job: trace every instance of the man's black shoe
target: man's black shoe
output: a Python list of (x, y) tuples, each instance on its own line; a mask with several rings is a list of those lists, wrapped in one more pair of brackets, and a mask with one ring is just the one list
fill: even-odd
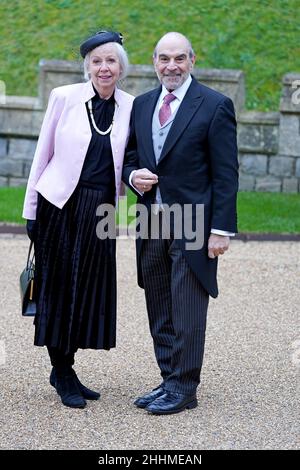
[(165, 391), (165, 393), (153, 401), (147, 406), (146, 405), (145, 410), (153, 414), (169, 414), (178, 413), (186, 409), (190, 409), (194, 408), (198, 406), (196, 395), (185, 395), (173, 392)]
[(141, 397), (137, 398), (134, 402), (135, 405), (140, 408), (144, 408), (156, 399), (165, 393), (164, 389), (160, 386), (150, 392), (146, 394)]
[[(91, 400), (98, 400), (100, 397), (100, 393), (97, 392), (90, 389), (86, 387), (82, 384), (77, 376), (75, 371), (70, 367), (67, 372), (71, 375), (73, 375), (76, 381), (82, 396), (86, 399)], [(54, 366), (53, 368), (50, 375), (50, 383), (54, 388), (55, 386), (56, 375), (56, 370)]]

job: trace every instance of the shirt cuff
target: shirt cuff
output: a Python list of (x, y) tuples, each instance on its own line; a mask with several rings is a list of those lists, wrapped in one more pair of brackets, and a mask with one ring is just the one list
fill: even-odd
[(234, 237), (235, 235), (235, 233), (221, 230), (215, 229), (211, 229), (211, 233), (214, 234), (224, 236)]
[(134, 170), (130, 173), (129, 178), (129, 183), (134, 190), (139, 194), (142, 196), (144, 195), (144, 192), (140, 192), (132, 183), (132, 179), (134, 174), (137, 170)]

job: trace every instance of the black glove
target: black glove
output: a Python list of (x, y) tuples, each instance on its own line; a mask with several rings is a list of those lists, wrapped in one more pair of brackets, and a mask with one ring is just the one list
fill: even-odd
[(36, 220), (27, 220), (26, 226), (27, 234), (30, 240), (33, 241), (34, 241), (36, 228)]

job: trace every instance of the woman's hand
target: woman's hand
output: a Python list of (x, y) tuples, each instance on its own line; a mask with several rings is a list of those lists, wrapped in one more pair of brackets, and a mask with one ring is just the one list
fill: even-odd
[(34, 241), (36, 233), (36, 220), (29, 220), (28, 218), (26, 225), (27, 234), (30, 240), (33, 241)]

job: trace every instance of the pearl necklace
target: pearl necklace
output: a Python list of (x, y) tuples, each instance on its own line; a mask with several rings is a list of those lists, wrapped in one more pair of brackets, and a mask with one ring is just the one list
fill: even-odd
[(111, 132), (113, 126), (114, 120), (115, 119), (113, 119), (111, 124), (107, 130), (105, 131), (101, 131), (97, 126), (95, 122), (94, 115), (93, 117), (92, 104), (92, 100), (89, 100), (88, 102), (88, 106), (92, 123), (93, 126), (97, 133), (98, 133), (101, 135), (106, 135)]

